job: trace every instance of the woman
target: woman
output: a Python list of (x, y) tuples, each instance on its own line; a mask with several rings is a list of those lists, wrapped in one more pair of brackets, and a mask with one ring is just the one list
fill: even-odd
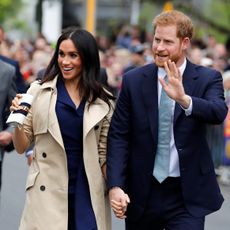
[[(34, 95), (34, 100), (23, 127), (16, 127), (13, 136), (14, 145), (18, 153), (23, 153), (33, 141), (35, 144), (32, 163), (30, 167), (26, 187), (26, 200), (19, 230), (30, 230), (34, 229), (45, 230), (106, 230), (110, 229), (110, 212), (105, 183), (105, 166), (107, 133), (113, 109), (112, 102), (114, 98), (102, 88), (98, 80), (100, 68), (98, 49), (94, 37), (88, 32), (81, 29), (67, 28), (58, 39), (55, 51), (46, 71), (43, 81), (33, 83), (27, 93)], [(20, 109), (19, 102), (21, 96), (19, 93), (12, 102), (11, 111)]]

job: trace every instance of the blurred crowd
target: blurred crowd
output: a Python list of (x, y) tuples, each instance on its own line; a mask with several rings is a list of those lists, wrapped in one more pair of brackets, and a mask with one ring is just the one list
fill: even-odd
[[(151, 47), (152, 39), (152, 34), (143, 30), (137, 26), (125, 25), (121, 25), (112, 36), (98, 35), (96, 37), (98, 43), (101, 65), (106, 71), (108, 78), (108, 83), (114, 95), (118, 96), (122, 80), (122, 76), (125, 72), (137, 67), (153, 62)], [(38, 76), (39, 71), (46, 68), (52, 54), (54, 46), (48, 42), (46, 38), (40, 33), (35, 40), (9, 40), (2, 27), (0, 27), (0, 38), (1, 44), (0, 51), (1, 57), (6, 57), (15, 61), (19, 66), (19, 70), (17, 78), (17, 82), (18, 92), (25, 92), (29, 86)], [(194, 39), (187, 56), (193, 63), (210, 67), (222, 72), (224, 86), (226, 93), (226, 103), (230, 108), (230, 34), (225, 43), (219, 43), (213, 35), (209, 35), (204, 39), (200, 40)], [(230, 112), (224, 124), (217, 126), (207, 127), (207, 137), (211, 149), (216, 170), (221, 182), (225, 184), (230, 184)], [(23, 82), (18, 80), (20, 77)]]

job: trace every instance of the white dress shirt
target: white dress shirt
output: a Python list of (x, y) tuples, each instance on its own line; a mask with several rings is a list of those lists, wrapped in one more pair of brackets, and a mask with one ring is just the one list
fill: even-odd
[[(169, 172), (169, 176), (172, 177), (178, 177), (180, 176), (179, 163), (178, 151), (177, 150), (175, 144), (173, 129), (173, 123), (172, 121), (170, 129), (171, 134), (170, 149), (170, 157)], [(186, 67), (187, 62), (186, 57), (183, 63), (179, 68), (179, 69), (181, 76), (182, 76)], [(166, 74), (164, 68), (158, 68), (158, 78), (163, 78)], [(191, 101), (188, 109), (184, 109), (182, 106), (182, 108), (185, 112), (186, 116), (188, 116), (191, 114), (192, 110), (192, 100), (189, 101)], [(159, 80), (158, 81), (158, 106), (160, 103), (160, 98), (162, 87), (162, 86)], [(174, 112), (175, 106), (175, 102), (174, 100), (172, 109)], [(172, 120), (173, 122), (173, 119)]]

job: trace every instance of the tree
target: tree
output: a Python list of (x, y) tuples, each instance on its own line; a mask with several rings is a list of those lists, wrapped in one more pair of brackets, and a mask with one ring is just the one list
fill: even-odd
[[(144, 2), (148, 2), (153, 4), (159, 6), (163, 7), (166, 2), (170, 2), (174, 5), (174, 9), (180, 10), (186, 13), (192, 17), (193, 18), (194, 18), (197, 23), (197, 25), (203, 32), (208, 33), (211, 31), (212, 35), (213, 34), (221, 40), (224, 41), (227, 36), (229, 36), (230, 32), (229, 24), (230, 22), (230, 0), (222, 0), (216, 1), (212, 0), (206, 8), (209, 8), (210, 13), (204, 12), (204, 10), (197, 7), (194, 0), (170, 0), (172, 1), (164, 0), (142, 0), (142, 4)], [(215, 17), (212, 16), (215, 15)]]
[(41, 32), (42, 26), (42, 17), (43, 13), (42, 8), (43, 0), (38, 0), (36, 6), (36, 21), (38, 24), (38, 31)]
[[(229, 23), (230, 15), (230, 2), (225, 0), (219, 0), (218, 2), (216, 1), (212, 1), (210, 5), (210, 9), (211, 13), (207, 15), (207, 13), (202, 11), (195, 6), (191, 4), (186, 4), (182, 1), (175, 1), (175, 5), (177, 8), (182, 10), (190, 15), (198, 21), (199, 25), (201, 25), (203, 30), (207, 33), (207, 32), (212, 31), (212, 35), (213, 34), (217, 37), (221, 38), (228, 36), (230, 33)], [(209, 15), (215, 15), (218, 17), (213, 17)]]
[(2, 24), (9, 18), (16, 17), (17, 14), (20, 10), (23, 5), (23, 1), (21, 0), (16, 0), (18, 1), (12, 0), (1, 0), (0, 3), (0, 24)]

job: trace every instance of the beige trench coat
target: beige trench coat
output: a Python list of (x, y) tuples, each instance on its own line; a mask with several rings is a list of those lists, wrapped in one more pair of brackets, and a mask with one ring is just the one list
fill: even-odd
[[(35, 142), (33, 161), (29, 169), (26, 187), (26, 198), (25, 205), (19, 229), (24, 230), (67, 230), (68, 206), (68, 183), (67, 160), (55, 110), (57, 95), (56, 83), (57, 77), (54, 80), (43, 84), (33, 83), (27, 92), (35, 96), (34, 102), (23, 127), (31, 142)], [(106, 161), (106, 150), (107, 134), (112, 113), (108, 106), (104, 101), (98, 99), (88, 108), (88, 103), (86, 103), (83, 120), (83, 156), (86, 174), (88, 181), (92, 204), (96, 219), (98, 230), (111, 230), (111, 216), (109, 202), (104, 178), (102, 174), (101, 167)]]

